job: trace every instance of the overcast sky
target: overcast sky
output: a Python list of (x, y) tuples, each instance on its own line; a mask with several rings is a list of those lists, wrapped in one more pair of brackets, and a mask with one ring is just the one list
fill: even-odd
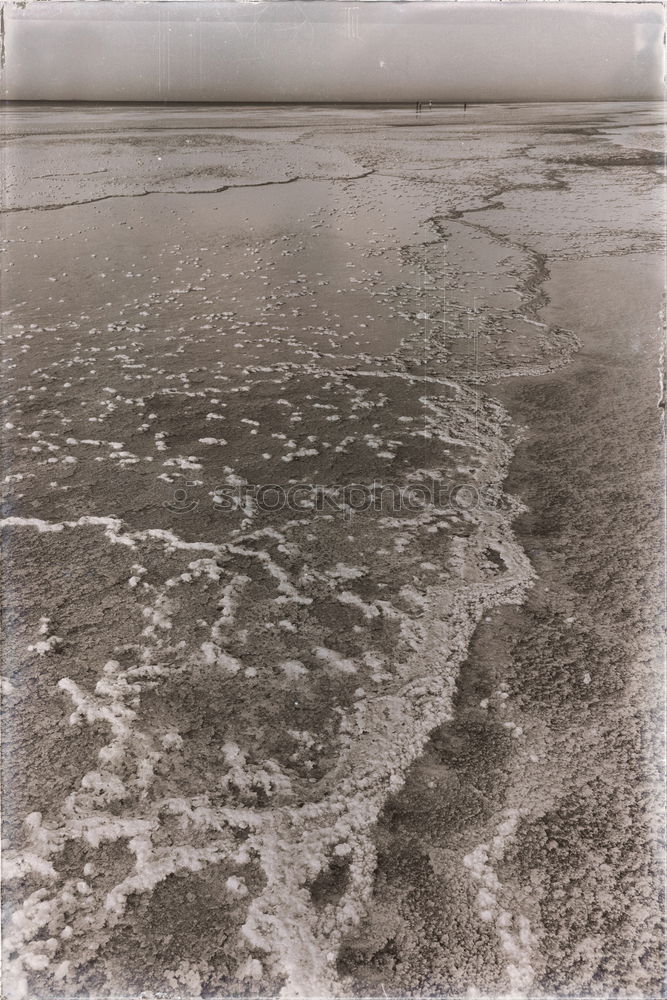
[(19, 8), (6, 3), (4, 97), (27, 100), (318, 101), (464, 101), (652, 99), (661, 98), (663, 13), (659, 3), (547, 3), (347, 2), (343, 0), (268, 0), (264, 2), (61, 2), (50, 0)]

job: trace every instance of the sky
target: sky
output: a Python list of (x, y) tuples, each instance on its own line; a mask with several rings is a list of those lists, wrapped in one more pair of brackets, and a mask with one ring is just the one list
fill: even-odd
[(184, 2), (180, 0), (136, 2), (59, 2), (49, 0), (19, 5), (4, 3), (5, 53), (2, 93), (5, 98), (31, 100), (300, 102), (311, 101), (414, 101), (418, 99), (442, 102), (662, 99), (664, 10), (659, 3), (509, 2), (348, 2), (341, 0), (267, 0), (263, 2)]

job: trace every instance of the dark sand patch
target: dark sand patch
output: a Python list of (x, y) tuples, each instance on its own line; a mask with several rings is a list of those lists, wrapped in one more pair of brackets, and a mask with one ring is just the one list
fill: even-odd
[[(540, 577), (521, 608), (500, 609), (478, 628), (459, 682), (455, 719), (438, 730), (401, 791), (387, 806), (378, 827), (379, 862), (370, 916), (343, 950), (340, 965), (361, 990), (384, 985), (390, 995), (485, 988), (493, 992), (507, 988), (505, 961), (479, 937), (490, 925), (476, 923), (466, 931), (467, 946), (461, 947), (462, 920), (470, 921), (471, 880), (462, 860), (473, 844), (489, 842), (508, 808), (521, 811), (521, 821), (496, 868), (505, 907), (514, 898), (529, 916), (536, 944), (526, 950), (535, 972), (535, 988), (550, 994), (610, 996), (625, 982), (644, 998), (661, 991), (661, 887), (659, 859), (661, 688), (660, 649), (661, 445), (656, 373), (659, 344), (659, 254), (553, 265), (546, 290), (553, 303), (542, 315), (576, 330), (584, 346), (565, 369), (530, 382), (506, 382), (497, 389), (515, 419), (531, 429), (517, 449), (506, 486), (529, 506), (514, 526)], [(506, 724), (523, 729), (514, 739)], [(425, 946), (434, 939), (442, 941), (442, 949)], [(451, 820), (442, 823), (445, 802)]]

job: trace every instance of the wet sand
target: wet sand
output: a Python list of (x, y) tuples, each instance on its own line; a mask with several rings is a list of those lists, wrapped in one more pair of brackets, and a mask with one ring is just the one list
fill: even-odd
[[(404, 110), (214, 109), (11, 110), (5, 295), (7, 551), (6, 830), (11, 919), (6, 937), (12, 996), (109, 995), (444, 995), (657, 995), (660, 985), (657, 770), (661, 683), (658, 656), (661, 496), (658, 390), (660, 280), (659, 109), (649, 105), (564, 105), (441, 111), (416, 119)], [(406, 509), (356, 508), (345, 487), (421, 487), (431, 499)], [(257, 488), (300, 491), (291, 507), (257, 506)], [(316, 486), (337, 500), (321, 509)]]
[[(399, 793), (389, 801), (378, 827), (379, 863), (370, 915), (343, 951), (341, 965), (365, 994), (430, 995), (478, 989), (493, 996), (512, 987), (537, 996), (612, 996), (632, 982), (632, 995), (650, 996), (661, 991), (662, 904), (660, 899), (662, 822), (661, 732), (664, 721), (660, 599), (664, 578), (661, 558), (662, 468), (656, 369), (662, 255), (639, 254), (551, 265), (544, 291), (551, 302), (540, 315), (577, 330), (583, 346), (564, 370), (526, 382), (512, 379), (493, 390), (527, 431), (510, 465), (506, 488), (523, 499), (529, 509), (514, 522), (515, 533), (539, 575), (521, 607), (495, 610), (477, 630), (459, 680), (454, 718), (436, 731)], [(482, 864), (467, 862), (477, 852)]]

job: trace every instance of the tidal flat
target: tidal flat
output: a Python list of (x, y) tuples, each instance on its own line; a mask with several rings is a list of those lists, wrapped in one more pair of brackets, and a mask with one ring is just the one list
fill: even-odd
[(664, 697), (660, 632), (664, 498), (662, 418), (663, 107), (656, 103), (439, 106), (416, 115), (413, 107), (5, 105), (2, 268), (4, 551), (4, 766), (5, 991), (8, 997), (553, 997), (662, 996), (661, 762)]

